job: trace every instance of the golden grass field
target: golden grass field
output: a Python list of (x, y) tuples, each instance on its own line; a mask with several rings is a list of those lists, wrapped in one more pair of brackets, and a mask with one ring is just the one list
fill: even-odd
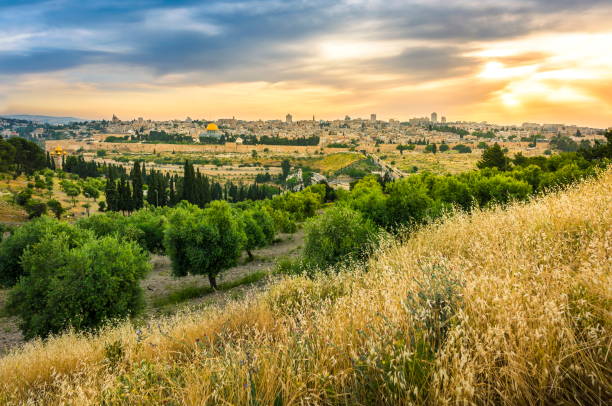
[(605, 172), (601, 178), (524, 203), (466, 214), (459, 214), (418, 230), (403, 242), (389, 242), (363, 268), (355, 267), (337, 275), (314, 278), (288, 277), (279, 280), (268, 290), (225, 305), (151, 321), (137, 328), (126, 322), (92, 336), (69, 333), (43, 341), (32, 342), (0, 359), (0, 404), (131, 404), (242, 405), (353, 404), (367, 405), (448, 404), (512, 405), (543, 404), (605, 404), (612, 396), (611, 350), (612, 257), (612, 171)]

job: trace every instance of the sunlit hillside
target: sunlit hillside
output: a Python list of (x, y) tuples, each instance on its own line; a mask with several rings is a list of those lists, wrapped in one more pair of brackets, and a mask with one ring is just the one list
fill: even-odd
[(612, 397), (612, 375), (610, 371), (612, 278), (612, 171), (607, 171), (597, 180), (589, 180), (571, 189), (515, 205), (454, 216), (420, 230), (402, 242), (390, 242), (363, 267), (354, 266), (334, 276), (323, 276), (313, 279), (298, 277), (279, 279), (269, 290), (223, 306), (153, 321), (139, 327), (123, 324), (92, 336), (69, 334), (28, 344), (0, 359), (0, 404), (239, 404), (243, 405), (350, 404), (372, 405), (377, 404), (603, 404)]

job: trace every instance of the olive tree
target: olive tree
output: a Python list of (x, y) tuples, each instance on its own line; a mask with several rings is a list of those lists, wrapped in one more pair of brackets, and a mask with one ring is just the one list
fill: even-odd
[(108, 320), (137, 315), (142, 309), (144, 304), (142, 291), (139, 282), (150, 269), (147, 253), (134, 242), (126, 241), (109, 236), (98, 239), (92, 237), (79, 246), (72, 246), (69, 237), (62, 233), (56, 236), (48, 234), (37, 244), (27, 249), (22, 258), (22, 264), (27, 273), (10, 292), (7, 307), (8, 313), (21, 317), (20, 328), (26, 338), (56, 334), (70, 327), (80, 330), (87, 330), (98, 327)]
[(244, 248), (251, 259), (253, 258), (252, 250), (258, 248), (266, 246), (272, 242), (274, 235), (274, 226), (272, 217), (263, 209), (252, 208), (241, 212), (241, 219), (244, 229), (246, 240)]
[(236, 264), (246, 240), (245, 234), (240, 220), (227, 202), (223, 201), (213, 201), (208, 208), (203, 210), (194, 205), (186, 204), (181, 204), (170, 217), (166, 231), (164, 241), (167, 253), (171, 259), (173, 272), (175, 276), (185, 276), (189, 274), (198, 274), (207, 275), (211, 286), (215, 289), (217, 288), (216, 277), (224, 270)]
[(363, 217), (359, 212), (343, 206), (337, 206), (326, 211), (322, 214), (309, 220), (305, 226), (305, 243), (304, 254), (306, 259), (312, 264), (319, 267), (325, 267), (344, 260), (358, 258), (370, 249), (376, 234), (376, 228), (370, 220)]
[(27, 270), (21, 265), (21, 258), (26, 249), (38, 243), (46, 236), (56, 236), (60, 234), (64, 234), (68, 236), (69, 244), (75, 245), (90, 237), (91, 233), (76, 227), (68, 223), (59, 221), (55, 219), (44, 216), (35, 219), (19, 227), (7, 238), (0, 243), (0, 285), (8, 286), (12, 286), (18, 281), (21, 276), (27, 274)]

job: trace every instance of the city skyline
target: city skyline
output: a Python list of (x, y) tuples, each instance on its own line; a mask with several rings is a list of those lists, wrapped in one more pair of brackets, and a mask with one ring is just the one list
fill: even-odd
[(3, 2), (0, 8), (0, 114), (38, 114), (100, 119), (116, 115), (124, 119), (143, 117), (158, 120), (192, 117), (284, 120), (288, 112), (296, 122), (315, 116), (331, 120), (348, 116), (367, 118), (374, 113), (382, 120), (429, 116), (434, 111), (450, 121), (482, 121), (517, 125), (523, 122), (559, 123), (608, 128), (612, 114), (612, 56), (604, 52), (612, 41), (612, 30), (606, 24), (612, 15), (610, 2), (591, 0), (579, 2), (513, 1), (460, 2), (422, 1), (351, 1), (337, 2), (217, 1), (205, 3), (188, 1), (114, 2), (49, 1)]

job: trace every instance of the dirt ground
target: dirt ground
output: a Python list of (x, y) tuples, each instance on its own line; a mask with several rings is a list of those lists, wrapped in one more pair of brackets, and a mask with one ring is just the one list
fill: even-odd
[[(168, 257), (154, 254), (151, 258), (153, 269), (141, 285), (144, 291), (147, 307), (145, 317), (150, 317), (160, 313), (168, 314), (181, 308), (190, 307), (194, 308), (220, 303), (240, 297), (250, 290), (261, 288), (266, 282), (262, 281), (254, 284), (238, 286), (232, 289), (216, 292), (186, 301), (179, 304), (162, 309), (157, 309), (152, 305), (155, 299), (164, 297), (174, 291), (187, 286), (209, 286), (208, 278), (202, 275), (177, 278), (171, 275), (171, 264)], [(223, 272), (218, 279), (218, 283), (228, 282), (239, 279), (254, 272), (271, 270), (274, 266), (276, 259), (287, 256), (297, 256), (301, 251), (304, 241), (304, 232), (300, 230), (294, 234), (281, 234), (277, 236), (277, 242), (267, 247), (253, 251), (254, 259), (249, 262), (246, 254), (241, 257), (238, 265)], [(18, 319), (14, 317), (7, 317), (0, 311), (0, 356), (11, 348), (20, 344), (24, 341), (18, 326)], [(8, 290), (0, 290), (0, 310), (3, 309), (8, 295)]]

